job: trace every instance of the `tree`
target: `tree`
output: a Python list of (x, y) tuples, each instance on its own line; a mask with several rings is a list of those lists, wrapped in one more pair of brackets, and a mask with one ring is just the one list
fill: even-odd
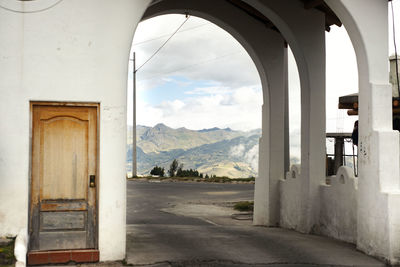
[(153, 175), (159, 175), (157, 176), (163, 177), (165, 173), (165, 169), (161, 167), (158, 167), (157, 165), (151, 170), (150, 174)]
[(170, 177), (174, 177), (176, 174), (176, 170), (177, 172), (179, 164), (178, 160), (174, 159), (170, 166), (170, 167), (168, 171)]

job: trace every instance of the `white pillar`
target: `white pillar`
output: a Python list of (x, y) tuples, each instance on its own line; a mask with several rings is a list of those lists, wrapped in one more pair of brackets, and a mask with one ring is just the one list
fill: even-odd
[(318, 224), (319, 216), (319, 185), (325, 178), (325, 18), (323, 13), (317, 10), (306, 10), (302, 2), (298, 1), (285, 0), (255, 1), (245, 0), (248, 4), (253, 6), (271, 20), (283, 35), (289, 44), (292, 50), (298, 65), (302, 93), (301, 94), (302, 115), (301, 146), (302, 150), (301, 163), (301, 170), (302, 188), (296, 193), (301, 194), (301, 216), (298, 221), (296, 229), (303, 232), (309, 232)]
[(392, 131), (392, 91), (389, 83), (388, 56), (388, 5), (387, 1), (363, 0), (328, 0), (327, 2), (336, 13), (345, 25), (353, 44), (357, 57), (359, 76), (359, 170), (358, 197), (357, 248), (369, 254), (387, 259), (393, 264), (398, 264), (400, 260), (400, 215), (399, 208), (400, 204), (399, 175), (399, 135), (397, 131)]
[[(325, 80), (325, 22), (324, 18), (319, 18), (314, 25), (314, 29), (312, 37), (305, 35), (300, 36), (304, 51), (305, 58), (307, 62), (307, 68), (299, 69), (301, 84), (301, 168), (302, 190), (302, 218), (299, 230), (304, 232), (317, 231), (315, 228), (319, 222), (319, 187), (325, 178), (325, 127), (326, 129)], [(308, 83), (302, 80), (308, 78)], [(311, 38), (314, 40), (309, 44)]]
[(262, 135), (259, 146), (259, 175), (256, 180), (255, 193), (254, 224), (259, 225), (278, 226), (280, 221), (280, 201), (279, 180), (283, 179), (285, 174), (285, 158), (286, 154), (285, 145), (285, 133), (287, 113), (287, 94), (286, 90), (287, 78), (287, 48), (285, 48), (282, 38), (277, 38), (274, 45), (270, 44), (269, 47), (270, 51), (264, 59), (268, 68), (268, 75), (269, 98), (265, 102), (262, 109)]

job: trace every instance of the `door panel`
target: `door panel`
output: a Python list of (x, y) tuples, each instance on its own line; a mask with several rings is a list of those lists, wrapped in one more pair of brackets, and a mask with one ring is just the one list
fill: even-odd
[(67, 248), (70, 249), (81, 249), (86, 247), (86, 231), (64, 231), (58, 232), (44, 231), (40, 233), (40, 250), (63, 250)]
[(83, 121), (69, 117), (56, 117), (48, 120), (41, 120), (40, 126), (41, 161), (40, 160), (41, 176), (41, 184), (40, 200), (57, 199), (87, 199), (88, 156), (88, 121)]
[(33, 118), (32, 129), (32, 170), (30, 216), (30, 250), (86, 249), (95, 247), (97, 242), (96, 189), (95, 184), (89, 185), (89, 176), (96, 176), (97, 148), (97, 107), (91, 107), (40, 105), (33, 104), (32, 109)]

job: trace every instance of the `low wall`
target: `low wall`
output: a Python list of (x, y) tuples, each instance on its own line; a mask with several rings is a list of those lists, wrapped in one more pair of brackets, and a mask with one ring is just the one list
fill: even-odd
[(301, 185), (302, 181), (300, 171), (300, 165), (292, 165), (289, 172), (286, 173), (285, 179), (280, 181), (281, 210), (280, 211), (280, 226), (284, 228), (299, 230), (301, 214)]
[(320, 190), (320, 228), (321, 234), (351, 243), (356, 243), (357, 239), (357, 180), (354, 176), (353, 171), (350, 167), (342, 166), (338, 170), (336, 176), (330, 176), (330, 185), (321, 185)]
[[(330, 184), (321, 184), (319, 194), (320, 202), (320, 207), (319, 226), (315, 228), (316, 232), (322, 235), (352, 243), (357, 243), (357, 178), (355, 178), (352, 169), (342, 165), (338, 170), (337, 175), (329, 177)], [(302, 199), (301, 192), (301, 184), (303, 183), (300, 171), (300, 165), (293, 165), (288, 173), (286, 173), (285, 179), (280, 181), (280, 202), (281, 206), (280, 213), (280, 226), (284, 228), (300, 231), (301, 209), (301, 203)]]

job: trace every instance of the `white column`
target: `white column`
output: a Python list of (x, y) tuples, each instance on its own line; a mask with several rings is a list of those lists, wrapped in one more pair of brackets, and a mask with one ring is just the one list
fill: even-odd
[(264, 59), (268, 68), (268, 78), (269, 96), (268, 100), (264, 103), (262, 111), (263, 119), (262, 135), (259, 146), (259, 176), (256, 181), (255, 195), (254, 224), (259, 225), (278, 226), (280, 221), (280, 201), (279, 180), (283, 179), (285, 174), (285, 129), (287, 100), (285, 91), (287, 78), (285, 70), (287, 64), (286, 50), (282, 38), (275, 40), (275, 45), (269, 47), (270, 51)]
[(388, 5), (387, 1), (362, 0), (328, 0), (327, 2), (340, 18), (346, 27), (353, 44), (357, 57), (359, 76), (359, 170), (358, 197), (357, 248), (369, 254), (387, 259), (393, 264), (398, 264), (400, 260), (400, 220), (399, 159), (399, 133), (392, 130), (392, 91), (389, 83), (388, 56)]
[(301, 195), (301, 216), (297, 224), (297, 230), (304, 232), (310, 232), (318, 222), (319, 216), (319, 185), (325, 178), (325, 18), (323, 13), (317, 10), (306, 10), (302, 2), (287, 0), (254, 1), (244, 0), (249, 4), (268, 17), (276, 26), (289, 44), (295, 57), (298, 67), (301, 84), (302, 125), (301, 136), (302, 159), (301, 166), (301, 172), (302, 186), (297, 193)]
[(267, 80), (263, 85), (265, 94), (264, 97), (264, 104), (262, 108), (262, 134), (259, 145), (259, 174), (256, 180), (254, 200), (255, 199), (253, 224), (257, 225), (278, 226), (280, 221), (280, 199), (279, 180), (283, 179), (285, 174), (285, 156), (287, 156), (285, 148), (285, 126), (287, 114), (287, 49), (284, 44), (284, 40), (280, 34), (270, 30), (265, 33), (263, 40), (268, 46), (264, 45), (258, 37), (255, 41), (260, 49), (258, 54), (266, 71)]
[[(302, 190), (302, 215), (300, 227), (300, 231), (307, 232), (314, 231), (313, 228), (319, 224), (319, 187), (325, 178), (325, 130), (326, 126), (325, 83), (325, 34), (324, 19), (316, 19), (314, 27), (313, 42), (308, 44), (310, 37), (306, 35), (300, 36), (304, 51), (307, 63), (307, 68), (299, 69), (301, 84), (301, 168)], [(304, 82), (303, 79), (308, 79), (308, 83)]]

